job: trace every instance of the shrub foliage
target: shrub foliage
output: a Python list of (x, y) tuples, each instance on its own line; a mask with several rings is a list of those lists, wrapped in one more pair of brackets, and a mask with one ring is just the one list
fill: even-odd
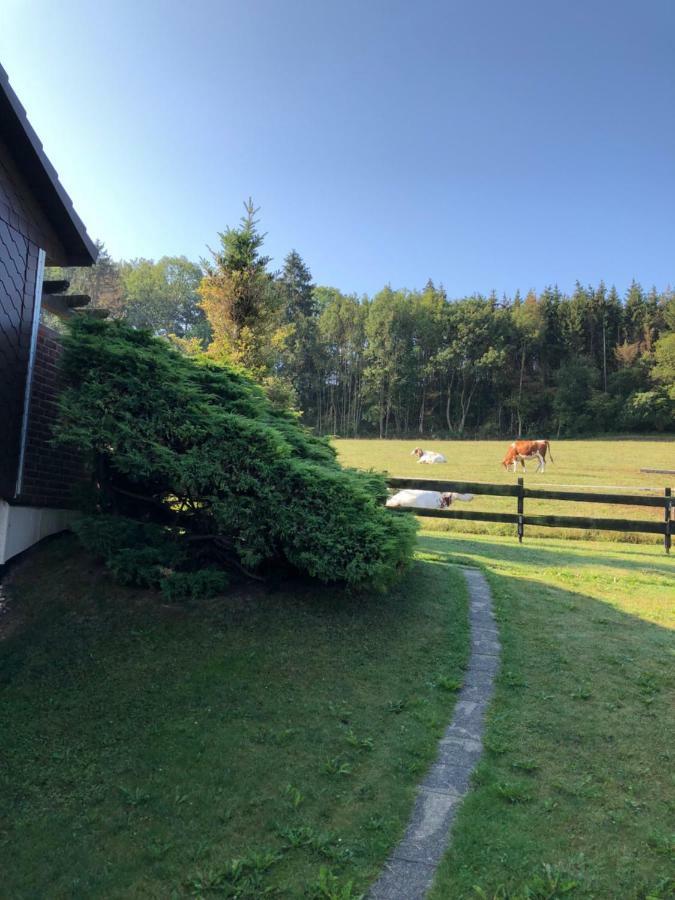
[[(412, 517), (393, 515), (384, 508), (385, 484), (382, 476), (341, 468), (329, 443), (305, 430), (291, 413), (275, 410), (258, 387), (240, 371), (184, 357), (165, 341), (117, 322), (106, 322), (78, 317), (64, 341), (63, 371), (65, 382), (56, 440), (84, 450), (91, 464), (93, 492), (78, 531), (85, 545), (103, 558), (118, 577), (130, 583), (161, 584), (167, 596), (194, 596), (223, 583), (213, 569), (264, 573), (272, 567), (288, 567), (324, 582), (385, 586), (411, 558), (415, 528)], [(205, 571), (191, 588), (179, 573)]]

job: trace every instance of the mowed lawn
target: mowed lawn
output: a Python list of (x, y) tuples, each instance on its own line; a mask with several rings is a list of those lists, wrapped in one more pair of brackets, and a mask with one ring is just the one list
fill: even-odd
[(481, 536), (465, 537), (425, 533), (420, 541), (423, 558), (451, 572), (453, 562), (479, 566), (485, 570), (493, 592), (503, 648), (502, 666), (487, 724), (485, 754), (474, 776), (474, 788), (462, 806), (455, 826), (453, 844), (441, 866), (431, 900), (470, 898), (496, 900), (532, 900), (564, 897), (639, 900), (675, 897), (675, 747), (675, 565), (657, 547), (542, 540), (520, 547), (514, 539)]
[(9, 586), (10, 614), (23, 620), (0, 647), (0, 897), (15, 900), (69, 898), (289, 897), (349, 900), (361, 895), (378, 873), (392, 844), (402, 835), (417, 783), (435, 756), (438, 741), (451, 715), (468, 653), (467, 593), (462, 574), (421, 559), (395, 589), (384, 595), (351, 594), (301, 583), (239, 591), (191, 609), (163, 604), (159, 595), (114, 586), (108, 573), (84, 557), (73, 538), (60, 538), (33, 551), (13, 573)]
[[(535, 474), (536, 462), (527, 462), (524, 477), (526, 487), (597, 491), (604, 493), (635, 493), (658, 497), (668, 485), (675, 488), (675, 476), (640, 473), (642, 467), (675, 469), (675, 439), (671, 437), (641, 439), (633, 437), (602, 440), (551, 440), (554, 463), (547, 462), (545, 473)], [(452, 481), (480, 481), (501, 484), (514, 484), (523, 471), (520, 467), (516, 474), (505, 471), (501, 463), (510, 441), (440, 441), (426, 438), (418, 440), (355, 440), (337, 439), (333, 441), (342, 463), (354, 467), (388, 472), (391, 476), (446, 479)], [(655, 508), (610, 504), (526, 500), (525, 513), (663, 521), (663, 510)], [(515, 525), (434, 520), (428, 527), (436, 530), (511, 535)], [(516, 513), (516, 498), (476, 496), (470, 507), (466, 504), (458, 504), (457, 509)], [(420, 465), (410, 453), (418, 445), (445, 454), (448, 464)], [(578, 538), (588, 536), (579, 530), (565, 530), (528, 527), (526, 531), (531, 535)], [(656, 535), (641, 535), (639, 540), (653, 543), (663, 540)], [(636, 536), (610, 532), (611, 537), (634, 541)]]
[(520, 547), (513, 538), (456, 535), (425, 531), (420, 536), (417, 564), (394, 591), (381, 596), (347, 595), (298, 583), (239, 592), (193, 608), (166, 606), (153, 594), (114, 587), (105, 572), (84, 557), (70, 537), (40, 547), (11, 575), (11, 612), (24, 620), (2, 645), (0, 656), (0, 896), (11, 898), (279, 897), (354, 900), (366, 891), (404, 827), (417, 784), (435, 756), (438, 737), (449, 720), (467, 657), (466, 588), (457, 563), (483, 567), (493, 589), (504, 657), (487, 723), (485, 750), (433, 889), (432, 900), (531, 900), (564, 897), (657, 900), (673, 897), (673, 789), (675, 566), (657, 547), (541, 540)]

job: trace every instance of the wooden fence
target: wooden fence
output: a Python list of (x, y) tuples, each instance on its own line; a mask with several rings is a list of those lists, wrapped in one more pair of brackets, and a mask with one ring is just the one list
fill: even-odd
[[(666, 554), (670, 552), (673, 523), (671, 515), (673, 500), (670, 488), (665, 488), (663, 497), (626, 494), (609, 494), (589, 492), (546, 490), (524, 487), (523, 478), (518, 478), (517, 485), (447, 481), (432, 479), (416, 479), (395, 477), (388, 480), (390, 487), (398, 489), (416, 489), (484, 495), (515, 497), (517, 504), (517, 513), (505, 513), (457, 510), (426, 509), (410, 508), (417, 516), (462, 520), (516, 524), (519, 543), (523, 538), (525, 525), (658, 534), (663, 535)], [(585, 502), (639, 506), (663, 509), (663, 518), (660, 522), (635, 519), (621, 519), (552, 515), (525, 515), (524, 506), (527, 499)]]

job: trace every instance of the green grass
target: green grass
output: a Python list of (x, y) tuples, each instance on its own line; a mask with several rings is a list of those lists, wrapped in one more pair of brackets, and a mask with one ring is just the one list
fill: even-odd
[[(552, 440), (553, 463), (547, 462), (545, 474), (535, 475), (536, 463), (528, 462), (524, 476), (526, 487), (576, 485), (578, 489), (591, 491), (595, 488), (602, 493), (626, 493), (612, 488), (657, 488), (654, 493), (663, 495), (664, 486), (675, 486), (675, 476), (641, 474), (640, 467), (675, 469), (675, 438), (637, 438), (633, 437), (586, 441)], [(481, 481), (514, 485), (522, 470), (515, 474), (507, 472), (500, 465), (510, 441), (439, 441), (425, 438), (418, 440), (334, 440), (341, 462), (359, 468), (388, 471), (391, 476), (436, 478), (459, 481)], [(573, 502), (526, 500), (525, 513), (663, 521), (663, 510), (642, 507)], [(484, 534), (514, 534), (515, 525), (436, 520), (425, 526), (432, 530)], [(476, 496), (470, 507), (462, 503), (457, 509), (516, 513), (515, 498)], [(446, 454), (449, 463), (435, 466), (419, 465), (410, 453), (416, 444)], [(583, 538), (596, 535), (576, 529), (553, 529), (528, 526), (525, 532), (532, 536)], [(606, 541), (609, 535), (622, 541), (654, 543), (663, 539), (658, 536), (601, 532)]]
[(10, 587), (13, 607), (25, 621), (0, 647), (0, 896), (10, 898), (166, 898), (192, 896), (281, 897), (351, 898), (363, 893), (404, 829), (419, 778), (434, 758), (438, 739), (450, 717), (456, 694), (445, 687), (461, 679), (467, 652), (466, 590), (461, 574), (422, 560), (388, 596), (356, 596), (289, 583), (270, 591), (241, 592), (197, 608), (167, 607), (156, 596), (111, 585), (108, 574), (84, 559), (72, 538), (63, 538), (39, 548), (14, 573)]
[(425, 531), (420, 538), (419, 561), (397, 590), (380, 597), (351, 596), (289, 583), (269, 592), (242, 592), (191, 610), (165, 606), (153, 595), (112, 586), (106, 574), (83, 558), (70, 538), (42, 546), (14, 575), (10, 593), (25, 622), (3, 646), (0, 667), (0, 861), (3, 898), (252, 897), (278, 896), (350, 900), (366, 891), (405, 825), (417, 784), (432, 761), (467, 659), (466, 590), (456, 562), (484, 568), (494, 593), (504, 657), (487, 723), (484, 755), (455, 824), (453, 842), (439, 870), (431, 900), (540, 900), (566, 897), (602, 900), (662, 900), (673, 895), (673, 786), (675, 567), (657, 546), (541, 540), (520, 547), (513, 538), (454, 535)]
[(439, 871), (431, 899), (478, 898), (532, 900), (536, 898), (663, 898), (675, 896), (673, 874), (675, 794), (673, 789), (675, 714), (675, 566), (655, 547), (544, 540), (520, 547), (513, 539), (451, 536), (425, 533), (420, 541), (425, 558), (450, 572), (453, 561), (483, 567), (493, 590), (503, 647), (503, 660), (485, 736), (486, 752), (475, 774), (474, 788), (461, 807), (453, 833), (453, 843)]

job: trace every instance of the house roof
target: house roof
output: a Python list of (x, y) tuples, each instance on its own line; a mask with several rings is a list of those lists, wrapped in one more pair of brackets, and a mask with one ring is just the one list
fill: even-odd
[(34, 193), (63, 246), (68, 257), (61, 264), (75, 266), (89, 266), (96, 261), (98, 251), (73, 207), (72, 201), (59, 181), (57, 173), (47, 157), (39, 139), (29, 122), (25, 111), (10, 85), (8, 75), (0, 64), (0, 122), (2, 126), (2, 137), (27, 183)]

